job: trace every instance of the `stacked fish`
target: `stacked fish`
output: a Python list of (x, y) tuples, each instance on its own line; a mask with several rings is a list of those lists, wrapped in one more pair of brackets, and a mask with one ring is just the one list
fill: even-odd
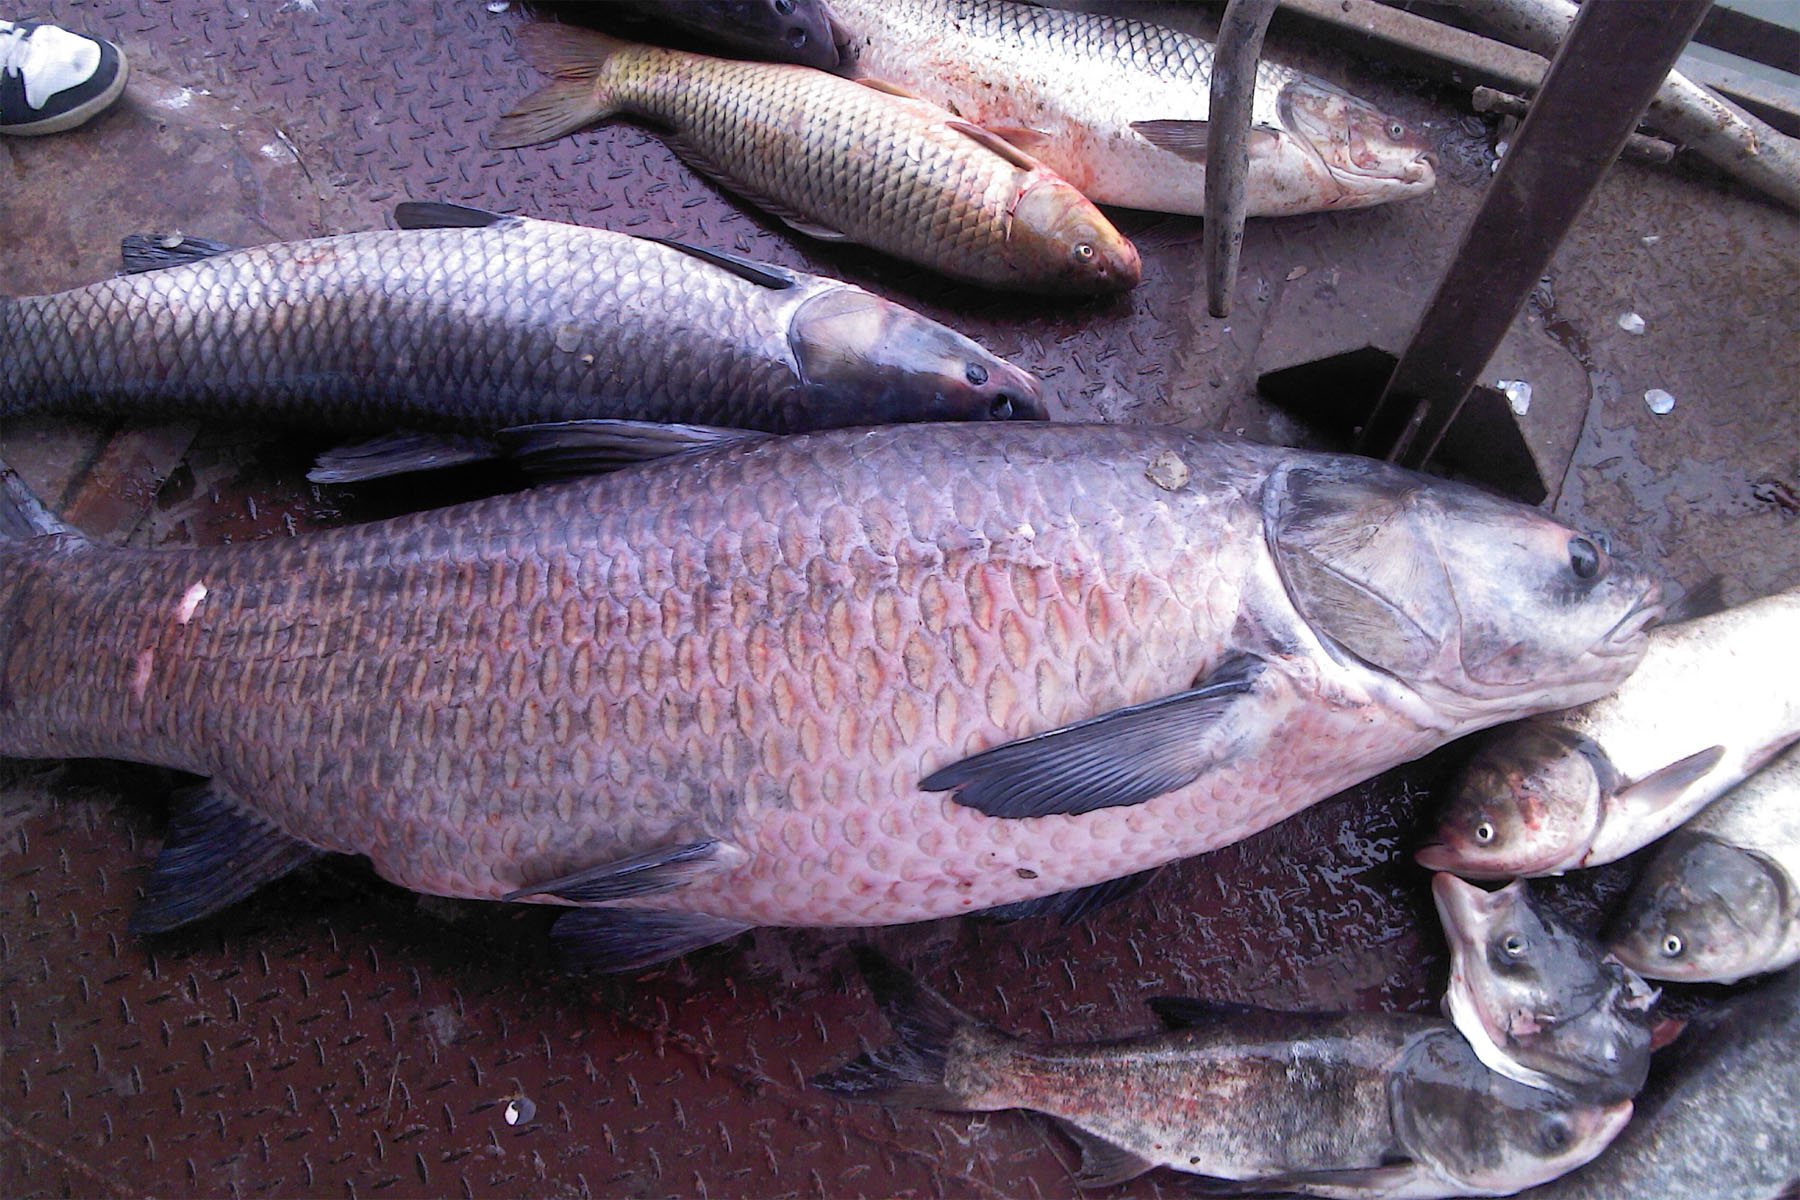
[[(1658, 843), (1613, 924), (1612, 960), (1653, 980), (1733, 983), (1800, 963), (1800, 740), (1800, 588), (1658, 628), (1636, 673), (1615, 693), (1566, 712), (1543, 715), (1499, 731), (1479, 749), (1458, 781), (1434, 840), (1416, 855), (1427, 866), (1482, 879), (1546, 875), (1613, 862)], [(1799, 1143), (1800, 1075), (1785, 1052), (1747, 1061), (1715, 1032), (1656, 1088), (1656, 1120), (1555, 1195), (1773, 1195), (1800, 1172), (1791, 1150)], [(1764, 1038), (1763, 1019), (1792, 1022), (1795, 971), (1764, 989), (1767, 1007), (1747, 996), (1737, 1016), (1721, 1023)], [(1686, 1166), (1701, 1150), (1685, 1142), (1681, 1156), (1665, 1153), (1677, 1137), (1716, 1149), (1703, 1179)], [(1725, 1152), (1747, 1139), (1784, 1148), (1772, 1157)], [(1452, 987), (1450, 1008), (1472, 1015), (1475, 1005)], [(1735, 1095), (1720, 1063), (1729, 1059), (1742, 1074)], [(1524, 884), (1520, 881), (1486, 899), (1492, 904)]]
[[(92, 544), (0, 471), (0, 755), (117, 757), (206, 777), (180, 800), (133, 929), (152, 934), (208, 916), (324, 853), (364, 854), (382, 878), (427, 894), (563, 906), (555, 936), (571, 963), (602, 970), (640, 969), (763, 925), (874, 926), (975, 912), (1078, 914), (1151, 867), (1238, 841), (1353, 783), (1494, 723), (1598, 701), (1631, 675), (1663, 610), (1649, 575), (1533, 509), (1384, 464), (1172, 429), (1047, 424), (1036, 379), (944, 326), (854, 286), (704, 248), (440, 205), (403, 204), (396, 229), (241, 250), (155, 237), (132, 245), (132, 274), (54, 296), (0, 299), (0, 411), (186, 412), (406, 433), (332, 455), (320, 477), (340, 481), (503, 454), (579, 478), (548, 488), (278, 543), (147, 553)], [(1141, 22), (970, 0), (894, 6), (858, 1), (765, 31), (851, 80), (806, 66), (718, 59), (551, 24), (526, 27), (518, 45), (553, 80), (501, 120), (492, 143), (523, 146), (619, 113), (655, 125), (691, 166), (803, 234), (863, 244), (978, 285), (1065, 296), (1119, 292), (1139, 282), (1138, 254), (1093, 202), (1198, 212), (1207, 148), (1206, 44)], [(1161, 1164), (1219, 1180), (1333, 1196), (1505, 1194), (1587, 1162), (1620, 1131), (1648, 1065), (1648, 989), (1511, 891), (1488, 896), (1444, 876), (1436, 887), (1454, 951), (1450, 1016), (1306, 1016), (1166, 1002), (1167, 1034), (1098, 1047), (1030, 1047), (976, 1023), (878, 959), (863, 966), (902, 1040), (826, 1080), (836, 1091), (960, 1109), (1038, 1107), (1077, 1132), (1086, 1184), (1114, 1183)], [(1271, 65), (1258, 78), (1251, 211), (1272, 214), (1365, 206), (1429, 189), (1432, 163), (1406, 127), (1328, 85)], [(1708, 745), (1657, 774), (1655, 806), (1716, 770), (1748, 772), (1758, 757)], [(1706, 835), (1742, 856), (1740, 892), (1785, 900), (1766, 845), (1721, 825)], [(1576, 857), (1612, 854), (1620, 841), (1600, 818)]]

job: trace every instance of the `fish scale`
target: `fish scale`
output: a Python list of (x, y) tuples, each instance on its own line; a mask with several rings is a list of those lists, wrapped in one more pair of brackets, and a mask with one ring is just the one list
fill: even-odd
[[(142, 415), (189, 413), (368, 429), (414, 425), (478, 433), (530, 422), (609, 417), (785, 430), (880, 420), (987, 416), (996, 399), (1009, 398), (1019, 416), (1040, 415), (1035, 380), (939, 324), (848, 285), (798, 272), (777, 271), (774, 287), (666, 245), (610, 231), (457, 210), (461, 218), (491, 221), (484, 227), (369, 231), (244, 249), (108, 280), (52, 296), (0, 299), (0, 414), (49, 407)], [(814, 316), (829, 304), (860, 308), (861, 326), (843, 315)], [(856, 366), (873, 342), (875, 366)]]
[[(246, 546), (159, 552), (91, 548), (54, 538), (0, 545), (0, 754), (127, 757), (203, 774), (288, 834), (314, 847), (368, 854), (379, 874), (418, 891), (488, 899), (631, 857), (706, 842), (714, 859), (671, 888), (618, 903), (761, 924), (881, 924), (970, 911), (1093, 884), (1230, 842), (1467, 729), (1604, 689), (1629, 667), (1640, 580), (1629, 572), (1579, 620), (1581, 650), (1542, 668), (1543, 679), (1456, 711), (1331, 651), (1296, 608), (1274, 560), (1283, 493), (1303, 473), (1366, 472), (1490, 508), (1503, 502), (1378, 465), (1167, 429), (1042, 424), (906, 426), (771, 439), (393, 521)], [(1136, 803), (1021, 819), (991, 814), (922, 784), (930, 774), (986, 748), (1186, 690), (1242, 653), (1267, 664), (1217, 722), (1218, 760), (1193, 782)], [(1519, 506), (1505, 507), (1561, 556), (1567, 531)]]

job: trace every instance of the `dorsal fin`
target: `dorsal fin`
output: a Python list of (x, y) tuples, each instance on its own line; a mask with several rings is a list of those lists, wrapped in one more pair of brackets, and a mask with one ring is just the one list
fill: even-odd
[(214, 240), (177, 234), (132, 234), (122, 238), (120, 249), (122, 274), (136, 274), (193, 263), (231, 251), (234, 247), (226, 243)]
[(513, 215), (496, 213), (488, 210), (445, 202), (421, 202), (407, 201), (396, 205), (393, 215), (396, 225), (402, 229), (459, 228), (484, 228), (524, 219)]

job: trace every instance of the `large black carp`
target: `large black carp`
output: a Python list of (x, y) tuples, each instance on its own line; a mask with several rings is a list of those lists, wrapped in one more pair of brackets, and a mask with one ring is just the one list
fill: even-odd
[(761, 924), (874, 925), (966, 913), (1088, 887), (1236, 841), (1371, 775), (1484, 725), (1585, 700), (1614, 687), (1635, 665), (1660, 606), (1654, 583), (1541, 513), (1470, 488), (1359, 458), (1316, 454), (1171, 429), (1029, 423), (916, 425), (759, 439), (554, 487), (304, 538), (168, 553), (102, 548), (64, 531), (13, 488), (0, 554), (0, 755), (103, 756), (159, 763), (212, 778), (212, 790), (177, 818), (139, 928), (161, 928), (205, 914), (317, 850), (366, 854), (383, 877), (423, 893), (581, 905), (562, 924), (572, 946), (608, 968), (653, 961)]

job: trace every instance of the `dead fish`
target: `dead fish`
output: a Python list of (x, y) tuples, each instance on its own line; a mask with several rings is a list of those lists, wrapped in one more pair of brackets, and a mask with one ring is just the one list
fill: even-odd
[(436, 204), (403, 204), (395, 211), (401, 230), (364, 232), (215, 253), (219, 247), (137, 241), (138, 266), (177, 262), (50, 296), (0, 300), (0, 415), (45, 409), (131, 416), (189, 414), (371, 430), (409, 427), (479, 435), (507, 425), (595, 417), (675, 420), (782, 431), (895, 421), (1045, 417), (1036, 379), (937, 322), (851, 285), (722, 253), (595, 229)]
[[(847, 30), (856, 72), (901, 87), (1003, 137), (1059, 173), (1098, 203), (1197, 215), (1203, 213), (1213, 46), (1178, 30), (1124, 17), (1041, 8), (1007, 0), (835, 0), (834, 11)], [(1248, 215), (1276, 215), (1363, 207), (1427, 193), (1436, 180), (1429, 144), (1397, 119), (1319, 79), (1264, 59), (1257, 68), (1246, 201)]]
[(1311, 1015), (1171, 998), (1150, 1002), (1167, 1032), (1083, 1043), (1039, 1043), (1013, 1037), (978, 1022), (872, 951), (862, 951), (857, 961), (898, 1040), (813, 1079), (814, 1086), (845, 1098), (964, 1112), (1025, 1108), (1052, 1116), (1082, 1149), (1078, 1185), (1104, 1188), (1159, 1167), (1250, 1185), (1242, 1190), (1359, 1198), (1503, 1195), (1555, 1177), (1589, 1160), (1617, 1135), (1630, 1116), (1631, 1101), (1584, 1105), (1511, 1081), (1484, 1068), (1447, 1021), (1414, 1015), (1367, 1013)]
[(1658, 1068), (1637, 1104), (1637, 1116), (1604, 1155), (1554, 1183), (1525, 1194), (1532, 1200), (1768, 1200), (1795, 1195), (1800, 1185), (1800, 1056), (1800, 968), (1794, 968), (1694, 1019), (1670, 1051), (1659, 1057)]
[(1015, 147), (934, 105), (805, 68), (725, 60), (625, 42), (593, 31), (542, 23), (518, 29), (517, 42), (527, 59), (554, 80), (499, 120), (488, 142), (502, 148), (552, 140), (609, 115), (628, 114), (668, 131), (670, 145), (689, 165), (805, 235), (830, 241), (854, 241), (972, 283), (1015, 290), (1092, 295), (1128, 290), (1140, 280), (1138, 252), (1075, 187)]
[(42, 536), (0, 544), (0, 755), (113, 757), (168, 765), (212, 780), (176, 817), (136, 928), (155, 931), (204, 915), (317, 851), (360, 853), (390, 882), (436, 895), (577, 905), (559, 935), (575, 961), (633, 968), (762, 925), (880, 925), (1037, 900), (1054, 913), (1069, 893), (1234, 841), (1480, 725), (1581, 700), (1612, 688), (1639, 658), (1660, 593), (1643, 571), (1609, 558), (1587, 570), (1586, 539), (1524, 505), (1367, 459), (1309, 453), (1170, 428), (986, 423), (905, 425), (778, 438), (764, 436), (532, 492), (301, 538), (161, 553), (98, 547), (40, 519)]
[(1668, 839), (1638, 878), (1617, 919), (1610, 947), (1620, 960), (1651, 978), (1692, 982), (1734, 982), (1800, 962), (1800, 747), (1795, 747), (1706, 808)]
[(1633, 1096), (1643, 1085), (1650, 1062), (1653, 1029), (1649, 1011), (1657, 995), (1637, 974), (1603, 953), (1553, 915), (1534, 906), (1523, 879), (1492, 894), (1445, 872), (1433, 877), (1433, 894), (1452, 954), (1451, 980), (1443, 1003), (1448, 1014), (1487, 1067), (1529, 1086), (1560, 1091), (1593, 1103)]
[(1424, 866), (1481, 879), (1544, 875), (1610, 862), (1658, 839), (1742, 779), (1800, 734), (1800, 587), (1741, 606), (1656, 630), (1640, 669), (1613, 694), (1571, 711), (1537, 718), (1497, 733), (1480, 747), (1453, 789), (1435, 840), (1415, 855)]
[(822, 0), (611, 0), (611, 4), (634, 15), (702, 39), (726, 52), (828, 70), (838, 67), (837, 37), (830, 11)]

